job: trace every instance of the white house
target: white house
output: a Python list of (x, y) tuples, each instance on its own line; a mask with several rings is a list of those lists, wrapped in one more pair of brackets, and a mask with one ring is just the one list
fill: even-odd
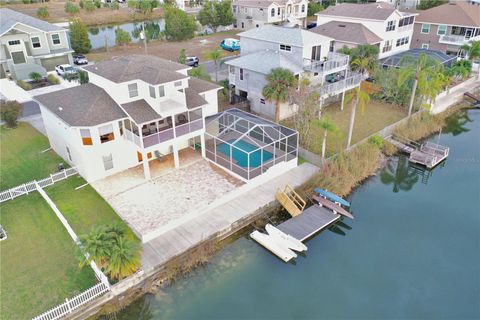
[(266, 24), (279, 24), (291, 26), (298, 26), (305, 27), (307, 19), (308, 1), (306, 0), (237, 0), (232, 2), (232, 7), (233, 13), (236, 19), (235, 27), (241, 29), (246, 29), (257, 28)]
[(72, 64), (72, 51), (70, 45), (67, 30), (43, 21), (7, 8), (0, 8), (0, 78), (4, 78), (9, 74), (16, 79), (28, 79), (31, 72), (36, 72), (46, 76), (46, 71), (52, 71), (59, 64)]
[[(351, 47), (360, 44), (373, 44), (379, 46), (379, 58), (384, 58), (394, 54), (408, 50), (412, 39), (413, 29), (416, 13), (409, 13), (401, 12), (389, 3), (371, 3), (365, 4), (343, 3), (335, 6), (330, 6), (325, 10), (317, 13), (317, 26), (313, 31), (319, 34), (332, 36), (335, 40), (334, 48), (337, 49), (343, 45)], [(349, 28), (352, 32), (345, 32), (345, 28)]]
[(202, 147), (202, 156), (205, 157), (204, 142), (205, 118), (218, 112), (217, 93), (220, 87), (209, 82), (190, 77), (186, 74), (189, 67), (152, 56), (133, 55), (126, 57), (120, 57), (85, 67), (90, 79), (90, 83), (34, 97), (40, 104), (43, 119), (51, 147), (70, 164), (77, 167), (80, 174), (90, 182), (100, 179), (143, 163), (145, 178), (150, 179), (149, 161), (167, 154), (173, 154), (174, 162), (177, 168), (180, 164), (179, 150), (200, 143)]

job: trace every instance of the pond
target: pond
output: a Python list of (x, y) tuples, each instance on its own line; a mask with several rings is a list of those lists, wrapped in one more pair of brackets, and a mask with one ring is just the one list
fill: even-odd
[(165, 25), (164, 19), (155, 19), (157, 20), (152, 20), (119, 24), (89, 27), (88, 32), (89, 38), (91, 42), (93, 51), (96, 49), (105, 48), (106, 42), (109, 47), (115, 46), (115, 31), (119, 28), (130, 33), (133, 42), (135, 43), (140, 41), (140, 32), (145, 29), (148, 40), (157, 39), (160, 37), (161, 33), (164, 29)]
[(395, 157), (375, 176), (369, 179), (350, 196), (356, 220), (344, 220), (334, 228), (322, 232), (307, 242), (308, 251), (293, 263), (285, 264), (246, 236), (239, 239), (216, 254), (209, 263), (156, 294), (147, 294), (116, 315), (116, 319), (317, 319), (367, 319), (378, 318), (467, 319), (480, 318), (480, 142), (480, 110), (462, 111), (450, 119), (442, 134), (431, 137), (432, 141), (450, 146), (450, 155), (446, 162), (430, 172), (410, 165), (405, 157)]

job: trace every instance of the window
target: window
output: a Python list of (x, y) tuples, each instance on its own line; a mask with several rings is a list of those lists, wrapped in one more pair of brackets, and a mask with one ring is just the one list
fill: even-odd
[(280, 44), (280, 50), (285, 51), (291, 52), (291, 46), (288, 45)]
[(175, 83), (174, 81), (174, 86), (177, 87), (182, 86), (182, 81), (176, 81)]
[(20, 45), (20, 40), (12, 40), (7, 42), (9, 43), (8, 44), (11, 46), (16, 45)]
[(260, 103), (263, 104), (265, 104), (265, 99), (261, 98), (263, 99), (260, 99)]
[(69, 160), (72, 161), (73, 161), (71, 155), (70, 150), (67, 146), (66, 148), (67, 154)]
[(155, 98), (156, 98), (155, 89), (153, 86), (149, 86), (149, 89), (150, 97)]
[(80, 129), (80, 133), (82, 140), (83, 145), (93, 145), (93, 140), (92, 142), (91, 134), (89, 129)]
[(241, 24), (241, 28), (244, 29), (245, 28), (244, 23), (243, 21)]
[(423, 43), (421, 46), (422, 49), (429, 49), (429, 44)]
[(383, 46), (382, 53), (384, 53), (390, 51), (392, 48), (392, 44), (391, 40), (387, 40), (385, 43), (384, 48)]
[(424, 34), (428, 34), (430, 30), (430, 24), (422, 24), (421, 29), (421, 33)]
[(235, 72), (235, 67), (233, 66), (229, 66), (229, 73), (234, 74)]
[(120, 121), (118, 122), (120, 135), (123, 136), (124, 131), (123, 130), (123, 121)]
[(129, 97), (132, 98), (138, 96), (138, 87), (136, 83), (131, 83), (133, 84), (129, 84), (128, 87)]
[(305, 6), (303, 3), (301, 7), (301, 12), (304, 13), (305, 11)]
[(395, 20), (391, 20), (393, 21), (389, 21), (388, 20), (386, 29), (387, 33), (389, 31), (391, 31), (395, 30)]
[(41, 46), (40, 40), (39, 37), (32, 37), (31, 39), (32, 47), (35, 48), (40, 48)]
[(335, 42), (333, 41), (331, 41), (330, 44), (329, 50), (330, 52), (334, 52), (334, 46)]
[(438, 26), (437, 35), (445, 35), (447, 30), (447, 26), (445, 25), (440, 25)]
[(275, 8), (272, 8), (271, 11), (271, 17), (274, 17), (275, 15)]
[(60, 43), (60, 38), (59, 34), (52, 34), (51, 36), (53, 44), (55, 45), (59, 45)]
[(233, 5), (232, 8), (233, 13), (236, 13), (237, 11), (237, 6)]
[(279, 7), (277, 10), (277, 15), (280, 15), (280, 11), (281, 12)]
[(396, 45), (397, 47), (402, 46), (406, 44), (408, 44), (409, 41), (409, 37), (402, 37), (404, 38), (397, 39)]
[(103, 158), (104, 169), (107, 171), (113, 168), (113, 159), (112, 154), (110, 154), (106, 156), (101, 157)]
[(414, 23), (414, 16), (412, 16), (404, 18), (399, 21), (399, 27), (410, 25)]
[(240, 73), (240, 80), (244, 80), (244, 71), (241, 67), (239, 71)]
[(114, 139), (113, 127), (110, 123), (110, 125), (106, 125), (98, 128), (99, 132), (100, 138), (101, 143), (104, 143), (115, 140)]
[(160, 85), (158, 89), (159, 95), (159, 97), (164, 97), (165, 95), (165, 89), (163, 85), (161, 87)]

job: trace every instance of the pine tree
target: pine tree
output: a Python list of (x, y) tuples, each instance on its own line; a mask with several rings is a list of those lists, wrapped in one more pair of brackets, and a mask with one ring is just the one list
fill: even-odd
[(90, 40), (88, 36), (88, 31), (86, 25), (79, 19), (74, 19), (70, 24), (70, 32), (71, 44), (72, 48), (76, 53), (83, 54), (90, 52), (92, 46)]

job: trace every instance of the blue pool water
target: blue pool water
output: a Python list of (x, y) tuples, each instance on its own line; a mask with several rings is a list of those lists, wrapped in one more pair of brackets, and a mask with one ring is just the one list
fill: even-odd
[[(236, 162), (236, 164), (242, 167), (259, 167), (262, 163), (262, 154), (261, 150), (254, 151), (250, 155), (250, 161), (248, 161), (248, 153), (258, 148), (251, 144), (242, 140), (235, 142), (235, 138), (231, 140), (228, 140), (228, 143), (232, 144), (237, 147), (232, 149), (232, 157)], [(228, 144), (224, 143), (217, 146), (217, 151), (218, 151), (224, 154), (228, 157), (230, 157), (230, 145)], [(269, 152), (263, 150), (263, 163), (273, 158), (273, 154)], [(239, 150), (237, 148), (242, 150), (246, 152), (243, 152)]]

